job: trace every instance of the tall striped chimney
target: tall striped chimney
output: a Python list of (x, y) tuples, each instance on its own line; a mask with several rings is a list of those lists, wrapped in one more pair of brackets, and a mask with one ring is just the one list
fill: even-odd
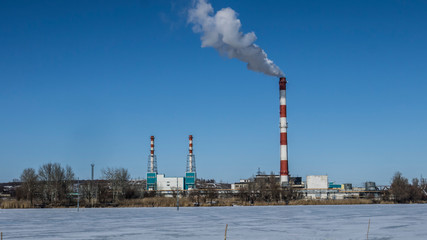
[(195, 156), (193, 153), (193, 136), (191, 135), (189, 135), (189, 153), (187, 157), (187, 161), (185, 177), (184, 182), (185, 183), (184, 188), (187, 190), (196, 188), (196, 181), (197, 177), (196, 172), (196, 167)]
[(151, 144), (150, 159), (148, 172), (152, 173), (156, 172), (155, 160), (154, 149), (154, 138), (155, 140), (154, 136), (151, 136)]
[(148, 157), (147, 176), (146, 185), (146, 189), (149, 190), (157, 190), (157, 159), (155, 154), (154, 153), (154, 136), (151, 136), (151, 142), (150, 147), (151, 147), (150, 151), (150, 155)]
[(188, 162), (189, 167), (188, 165), (189, 171), (187, 172), (193, 172), (193, 136), (191, 135), (189, 135), (189, 154), (188, 156), (189, 160), (188, 158), (189, 164)]
[(280, 93), (280, 182), (281, 186), (287, 185), (289, 182), (288, 159), (287, 138), (287, 131), (286, 98), (286, 84), (287, 82), (285, 77), (281, 77), (279, 81)]

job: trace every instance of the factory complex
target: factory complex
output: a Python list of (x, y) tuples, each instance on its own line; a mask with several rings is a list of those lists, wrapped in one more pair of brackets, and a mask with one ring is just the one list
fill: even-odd
[(196, 172), (195, 157), (193, 153), (193, 137), (191, 134), (189, 137), (189, 153), (187, 157), (187, 165), (186, 170), (185, 177), (166, 177), (165, 174), (158, 174), (157, 167), (157, 160), (154, 149), (154, 141), (155, 137), (151, 135), (151, 147), (150, 154), (148, 158), (148, 164), (146, 185), (146, 189), (150, 191), (165, 191), (186, 190), (190, 190), (195, 188), (196, 180)]
[[(329, 199), (333, 200), (363, 198), (379, 199), (383, 191), (389, 188), (386, 186), (377, 186), (375, 182), (365, 182), (363, 187), (354, 187), (352, 183), (338, 184), (329, 180), (327, 175), (308, 175), (305, 182), (302, 181), (302, 177), (289, 177), (289, 187), (299, 193), (299, 197), (305, 199)], [(270, 188), (269, 183), (273, 182), (273, 183), (278, 184), (281, 178), (280, 175), (267, 175), (259, 173), (256, 176), (250, 179), (241, 179), (239, 182), (231, 184), (231, 188), (232, 192), (237, 193), (243, 190), (258, 189), (264, 187)]]
[[(158, 174), (157, 165), (157, 160), (154, 148), (154, 141), (155, 137), (151, 135), (151, 147), (150, 154), (148, 158), (148, 163), (146, 187), (147, 190), (168, 191), (180, 189), (187, 190), (195, 188), (196, 184), (196, 174), (195, 157), (193, 153), (193, 136), (189, 135), (189, 153), (187, 157), (187, 165), (185, 177), (167, 177), (163, 174)], [(287, 140), (287, 126), (286, 95), (286, 84), (287, 82), (285, 77), (280, 77), (279, 81), (280, 99), (279, 98), (280, 106), (280, 177), (279, 182), (280, 186), (285, 187), (289, 185), (288, 157)]]
[[(305, 183), (301, 177), (291, 177), (289, 173), (288, 164), (288, 155), (287, 132), (288, 124), (287, 120), (286, 99), (286, 87), (287, 81), (285, 77), (279, 77), (280, 129), (280, 166), (279, 175), (267, 175), (260, 172), (254, 177), (250, 179), (243, 179), (236, 183), (229, 185), (228, 189), (223, 187), (217, 188), (218, 192), (226, 192), (237, 193), (240, 191), (252, 189), (273, 188), (266, 185), (273, 183), (282, 189), (292, 189), (300, 193), (300, 197), (307, 199), (341, 199), (365, 197), (378, 198), (386, 187), (378, 188), (374, 182), (366, 182), (364, 187), (355, 187), (350, 183), (338, 184), (328, 181), (328, 175), (310, 175), (306, 177)], [(155, 137), (151, 135), (151, 149), (148, 158), (148, 162), (146, 186), (146, 190), (164, 192), (166, 196), (171, 196), (169, 193), (180, 190), (187, 191), (195, 190), (197, 188), (197, 178), (195, 160), (195, 156), (193, 153), (193, 136), (189, 134), (189, 151), (187, 157), (186, 171), (184, 177), (168, 177), (164, 174), (158, 174), (157, 161), (154, 148), (154, 141)], [(205, 186), (198, 188), (205, 188)]]
[[(287, 204), (291, 201), (310, 200), (344, 200), (344, 202), (365, 202), (378, 203), (384, 201), (400, 201), (389, 186), (377, 186), (375, 182), (368, 181), (361, 186), (355, 186), (351, 183), (337, 183), (329, 179), (328, 175), (309, 175), (304, 179), (296, 174), (291, 174), (288, 165), (288, 130), (286, 96), (286, 87), (287, 81), (285, 77), (279, 77), (279, 132), (280, 150), (279, 159), (275, 160), (278, 164), (278, 168), (269, 175), (259, 170), (255, 176), (232, 183), (218, 183), (213, 179), (198, 178), (196, 168), (196, 160), (193, 147), (193, 135), (188, 135), (188, 153), (186, 157), (186, 167), (183, 176), (168, 176), (158, 170), (155, 149), (155, 136), (150, 136), (150, 150), (148, 155), (146, 179), (131, 180), (126, 169), (115, 168), (103, 170), (104, 178), (98, 180), (94, 179), (94, 164), (91, 165), (92, 175), (91, 180), (69, 180), (70, 186), (64, 189), (63, 198), (48, 199), (51, 194), (44, 194), (38, 193), (39, 189), (46, 191), (46, 181), (36, 181), (41, 187), (34, 190), (38, 201), (35, 206), (47, 206), (68, 205), (75, 201), (79, 207), (80, 199), (87, 206), (93, 207), (98, 206), (132, 206), (136, 205), (147, 206), (171, 206), (171, 197), (176, 197), (178, 207), (181, 196), (183, 206), (220, 206), (268, 204)], [(27, 186), (20, 182), (14, 182), (0, 185), (0, 199), (16, 197), (23, 192), (19, 189)], [(426, 195), (425, 189), (421, 189), (419, 200)], [(80, 193), (80, 183), (85, 190)], [(406, 187), (416, 193), (415, 188)], [(143, 202), (137, 199), (145, 199)], [(318, 168), (317, 172), (323, 170)]]

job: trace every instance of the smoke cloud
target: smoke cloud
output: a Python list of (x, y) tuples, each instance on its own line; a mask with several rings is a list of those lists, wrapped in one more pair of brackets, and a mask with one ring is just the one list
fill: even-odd
[(198, 0), (198, 1), (193, 8), (189, 10), (188, 22), (194, 24), (193, 31), (198, 33), (202, 33), (201, 39), (202, 43), (202, 47), (213, 47), (221, 54), (228, 56), (230, 58), (236, 58), (247, 63), (247, 68), (254, 71), (261, 72), (268, 75), (280, 77), (284, 75), (277, 65), (274, 64), (272, 60), (268, 59), (267, 54), (258, 46), (254, 43), (257, 38), (254, 32), (251, 32), (244, 34), (240, 32), (241, 24), (240, 20), (237, 18), (237, 14), (232, 8), (225, 8), (218, 11), (214, 15), (214, 10), (211, 4), (204, 0)]

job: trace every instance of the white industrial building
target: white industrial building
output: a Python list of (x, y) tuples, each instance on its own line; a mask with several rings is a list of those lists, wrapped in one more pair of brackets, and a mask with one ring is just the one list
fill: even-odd
[(157, 174), (157, 190), (163, 191), (182, 190), (184, 189), (184, 178), (182, 177), (165, 177), (165, 174)]
[(310, 175), (306, 177), (306, 181), (307, 185), (306, 188), (309, 189), (320, 189), (327, 190), (328, 188), (328, 176), (326, 175)]
[(328, 197), (328, 186), (329, 188), (328, 181), (328, 176), (326, 175), (310, 175), (306, 177), (306, 198), (311, 199), (327, 199)]

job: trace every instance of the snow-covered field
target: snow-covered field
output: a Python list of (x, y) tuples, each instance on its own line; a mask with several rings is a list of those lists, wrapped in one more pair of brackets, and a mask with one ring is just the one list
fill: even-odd
[(0, 210), (0, 230), (3, 234), (3, 240), (16, 239), (183, 239), (187, 240), (196, 239), (224, 239), (225, 224), (228, 224), (227, 239), (233, 240), (266, 239), (366, 239), (369, 218), (370, 222), (369, 239), (406, 239), (427, 239), (427, 205), (366, 205), (298, 206), (235, 207), (182, 208), (178, 211), (174, 208), (121, 208), (99, 209), (82, 209), (78, 212), (74, 209), (50, 209)]

